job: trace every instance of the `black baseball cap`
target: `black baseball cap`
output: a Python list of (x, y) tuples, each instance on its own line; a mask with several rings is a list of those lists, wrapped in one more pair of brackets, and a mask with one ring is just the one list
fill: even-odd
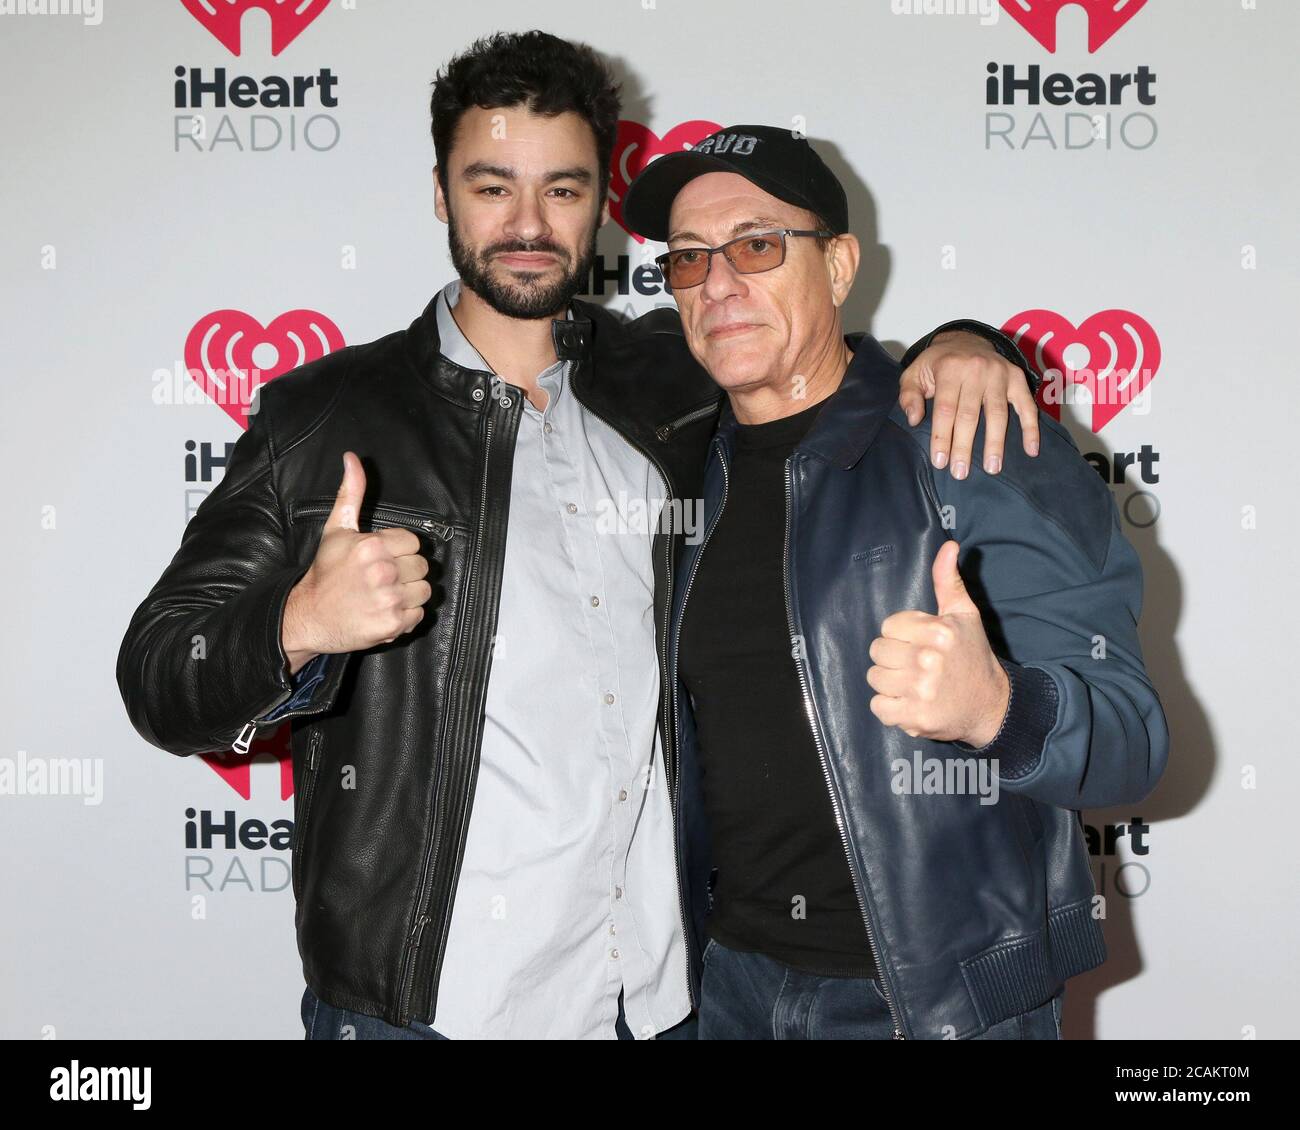
[(837, 236), (848, 231), (848, 208), (844, 187), (804, 137), (786, 128), (757, 125), (733, 125), (713, 133), (688, 150), (659, 157), (643, 168), (631, 183), (623, 203), (623, 219), (630, 230), (654, 241), (667, 241), (670, 207), (678, 192), (693, 178), (711, 172), (736, 172), (775, 197), (811, 211), (822, 217)]

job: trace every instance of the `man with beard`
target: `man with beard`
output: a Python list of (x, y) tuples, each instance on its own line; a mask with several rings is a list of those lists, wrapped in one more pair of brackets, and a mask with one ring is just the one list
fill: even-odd
[[(117, 673), (132, 722), (149, 741), (177, 755), (249, 746), (255, 734), (292, 718), (294, 783), (293, 884), (304, 973), (303, 1020), (309, 1038), (619, 1037), (692, 1034), (687, 942), (673, 854), (671, 743), (661, 689), (662, 641), (680, 529), (654, 521), (612, 535), (600, 522), (615, 499), (653, 516), (695, 496), (720, 397), (688, 353), (674, 314), (663, 309), (630, 326), (573, 297), (586, 281), (605, 204), (619, 106), (616, 83), (592, 50), (537, 32), (481, 40), (437, 76), (431, 105), (436, 156), (435, 202), (458, 274), (407, 330), (337, 352), (267, 384), (221, 480), (190, 522), (178, 553), (130, 623)], [(1005, 410), (1010, 380), (1027, 403), (1020, 370), (969, 334), (924, 352), (912, 375), (945, 397)]]

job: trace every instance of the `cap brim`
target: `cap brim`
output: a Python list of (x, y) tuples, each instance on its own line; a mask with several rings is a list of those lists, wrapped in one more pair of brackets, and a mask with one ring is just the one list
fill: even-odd
[(685, 151), (657, 158), (639, 173), (630, 186), (623, 202), (622, 214), (627, 229), (648, 239), (666, 243), (671, 205), (681, 188), (695, 177), (711, 172), (737, 172), (734, 165), (707, 154)]

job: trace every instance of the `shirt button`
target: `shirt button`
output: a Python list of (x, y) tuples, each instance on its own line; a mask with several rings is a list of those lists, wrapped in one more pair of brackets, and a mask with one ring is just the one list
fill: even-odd
[(616, 886), (615, 889), (615, 895), (616, 899), (621, 899), (623, 896), (623, 888)]
[(620, 789), (618, 796), (618, 800), (622, 802), (626, 801), (628, 795), (626, 789)]
[(594, 595), (590, 597), (590, 602), (593, 607), (598, 607), (600, 604), (600, 600), (598, 596)]
[(609, 935), (616, 935), (615, 925), (611, 923), (609, 927)]
[(617, 960), (619, 957), (619, 950), (616, 948), (610, 951), (611, 958)]
[(552, 430), (552, 423), (546, 422), (543, 429), (545, 434), (551, 434)]
[(578, 508), (577, 505), (572, 502), (566, 505), (566, 509), (568, 513), (572, 514), (576, 513)]
[(607, 704), (613, 704), (615, 701), (615, 696), (611, 693), (606, 693), (604, 697), (604, 702)]

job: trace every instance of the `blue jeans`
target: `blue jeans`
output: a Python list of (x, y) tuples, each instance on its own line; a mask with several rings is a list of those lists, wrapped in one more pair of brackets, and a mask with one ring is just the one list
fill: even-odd
[[(414, 1019), (407, 1028), (399, 1028), (373, 1016), (331, 1006), (320, 1000), (308, 986), (301, 1001), (301, 1016), (305, 1031), (305, 1040), (371, 1039), (414, 1040), (419, 1039), (444, 1040), (448, 1038), (426, 1024)], [(696, 1021), (693, 1015), (675, 1026), (657, 1035), (655, 1039), (696, 1039)], [(626, 1023), (623, 1005), (623, 996), (620, 991), (615, 1029), (618, 1039), (634, 1039)]]
[(312, 1040), (421, 1040), (444, 1040), (448, 1038), (424, 1023), (414, 1020), (405, 1028), (397, 1027), (371, 1015), (334, 1007), (319, 999), (308, 986), (302, 998), (301, 1015), (305, 1031), (305, 1039)]
[[(878, 980), (866, 978), (832, 978), (798, 971), (761, 954), (731, 950), (710, 937), (703, 954), (703, 970), (698, 1039), (893, 1039), (893, 1023)], [(996, 1023), (974, 1039), (1059, 1039), (1063, 988), (1055, 998), (1032, 1010)]]

